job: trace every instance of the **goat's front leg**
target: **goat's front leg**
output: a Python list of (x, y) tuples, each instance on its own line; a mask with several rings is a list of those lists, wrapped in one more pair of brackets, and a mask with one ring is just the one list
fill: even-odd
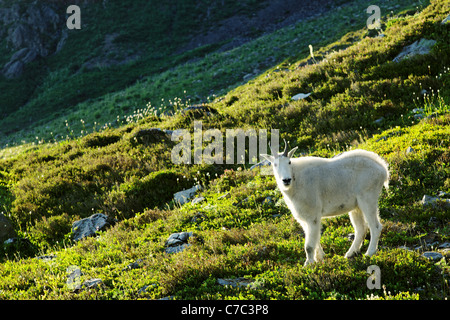
[[(312, 264), (315, 260), (316, 249), (319, 245), (320, 237), (320, 219), (317, 218), (313, 220), (304, 222), (303, 226), (305, 233), (305, 241), (306, 261), (304, 265), (305, 266)], [(320, 258), (322, 257), (317, 257)]]

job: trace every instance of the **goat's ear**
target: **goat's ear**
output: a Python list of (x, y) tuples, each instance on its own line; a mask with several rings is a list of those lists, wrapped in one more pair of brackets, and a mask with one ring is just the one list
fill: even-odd
[(297, 147), (293, 148), (290, 152), (289, 150), (288, 157), (291, 158), (297, 149), (299, 147)]
[(272, 163), (274, 163), (274, 157), (270, 155), (266, 154), (260, 154), (260, 156)]

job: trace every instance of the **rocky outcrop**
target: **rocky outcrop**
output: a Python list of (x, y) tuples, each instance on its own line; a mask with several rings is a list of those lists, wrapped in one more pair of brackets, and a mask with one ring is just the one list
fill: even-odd
[(398, 62), (404, 59), (414, 57), (412, 56), (428, 54), (436, 42), (435, 40), (429, 39), (420, 39), (409, 45), (403, 48), (403, 49), (393, 60), (393, 62)]
[(95, 236), (99, 231), (103, 231), (112, 226), (116, 223), (116, 220), (106, 215), (101, 213), (97, 213), (87, 218), (74, 222), (72, 226), (73, 238), (74, 241), (78, 241), (87, 237)]
[(16, 2), (10, 5), (4, 4), (4, 8), (0, 8), (0, 39), (6, 38), (7, 45), (13, 54), (10, 59), (1, 69), (4, 76), (11, 79), (19, 77), (23, 72), (25, 65), (33, 61), (39, 57), (46, 57), (52, 54), (62, 47), (63, 43), (67, 37), (63, 27), (65, 11), (56, 3), (45, 3), (41, 1), (36, 1), (27, 5)]

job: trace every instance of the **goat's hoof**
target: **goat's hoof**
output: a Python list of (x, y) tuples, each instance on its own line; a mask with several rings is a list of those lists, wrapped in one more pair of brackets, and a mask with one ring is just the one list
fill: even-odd
[(305, 264), (304, 262), (304, 267), (312, 266), (314, 264), (314, 260), (306, 260)]
[(358, 254), (359, 253), (354, 252), (352, 253), (346, 253), (344, 257), (347, 259), (351, 259), (355, 258)]
[(357, 251), (352, 253), (347, 252), (344, 257), (348, 259), (352, 259), (362, 255), (361, 251)]

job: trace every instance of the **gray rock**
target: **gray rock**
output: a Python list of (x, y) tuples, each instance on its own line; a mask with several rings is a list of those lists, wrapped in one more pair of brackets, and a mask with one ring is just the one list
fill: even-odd
[(265, 204), (269, 205), (274, 204), (274, 202), (272, 198), (272, 197), (269, 196), (265, 198), (262, 203), (263, 205)]
[(158, 285), (154, 283), (152, 284), (143, 286), (143, 287), (138, 290), (138, 294), (142, 294), (146, 292), (147, 290), (147, 289), (155, 287), (159, 286)]
[(181, 205), (182, 205), (190, 201), (190, 200), (195, 194), (198, 190), (201, 190), (201, 186), (200, 185), (196, 185), (192, 187), (192, 188), (178, 192), (174, 194), (174, 198), (175, 202), (177, 202)]
[(374, 124), (379, 124), (383, 122), (385, 118), (383, 117), (381, 117), (373, 121)]
[(450, 193), (442, 192), (444, 191), (439, 191), (438, 193), (438, 197), (443, 198), (450, 197)]
[(7, 217), (5, 217), (1, 212), (0, 215), (0, 243), (1, 243), (7, 240), (16, 236), (16, 232), (15, 231), (12, 224)]
[(188, 239), (194, 234), (191, 232), (180, 232), (182, 233), (177, 233), (171, 234), (165, 244), (166, 247), (165, 252), (170, 254), (177, 253), (179, 253), (191, 245), (189, 244), (188, 243)]
[(259, 288), (263, 286), (262, 282), (256, 281), (257, 280), (241, 277), (237, 278), (220, 278), (216, 280), (219, 285), (232, 287), (235, 288), (248, 288), (255, 289)]
[(444, 199), (437, 197), (433, 197), (428, 195), (424, 195), (421, 201), (422, 205), (425, 206), (431, 205), (431, 206), (435, 207), (436, 205), (440, 205), (444, 207), (445, 208), (450, 208), (450, 199)]
[(422, 38), (422, 39), (416, 41), (410, 45), (405, 47), (404, 48), (400, 54), (396, 56), (393, 60), (393, 62), (398, 62), (406, 58), (410, 58), (417, 55), (421, 55), (428, 54), (433, 46), (436, 42), (435, 40), (426, 39)]
[(131, 263), (121, 270), (124, 271), (130, 270), (134, 269), (137, 269), (142, 267), (143, 260), (142, 259), (138, 259), (137, 261), (136, 259), (136, 262)]
[(406, 150), (406, 154), (415, 153), (415, 151), (410, 145)]
[(81, 269), (77, 266), (72, 266), (74, 265), (67, 267), (66, 271), (68, 275), (67, 279), (66, 284), (69, 289), (70, 290), (77, 291), (81, 289), (82, 288), (81, 283), (81, 278), (82, 274)]
[(450, 13), (441, 23), (441, 24), (445, 24), (449, 22), (450, 22)]
[(167, 296), (159, 299), (157, 299), (162, 301), (167, 300), (175, 300), (175, 296)]
[(188, 239), (194, 234), (191, 232), (182, 232), (180, 233), (175, 233), (171, 234), (166, 242), (166, 246), (176, 246), (184, 244), (188, 242)]
[(102, 279), (98, 278), (93, 278), (95, 279), (89, 279), (84, 282), (83, 283), (82, 288), (85, 289), (92, 289), (99, 288), (103, 283)]
[(226, 193), (219, 197), (218, 196), (218, 200), (227, 199), (225, 198), (230, 198), (231, 196), (229, 192), (226, 192)]
[(41, 260), (47, 262), (51, 261), (57, 258), (57, 256), (55, 255), (45, 255), (41, 256), (35, 257), (36, 259)]
[(440, 253), (438, 252), (429, 251), (425, 252), (421, 255), (428, 259), (438, 262), (439, 261), (443, 258), (443, 255)]
[(116, 220), (106, 215), (101, 213), (97, 213), (87, 218), (77, 221), (72, 224), (72, 229), (73, 235), (72, 237), (74, 241), (78, 241), (84, 238), (88, 237), (95, 236), (98, 231), (103, 231), (115, 224)]
[(424, 205), (428, 205), (433, 203), (437, 201), (439, 198), (426, 195), (424, 195), (421, 202)]
[(252, 73), (251, 73), (244, 75), (243, 78), (244, 81), (247, 81), (254, 77), (254, 74)]
[(300, 93), (298, 94), (297, 94), (291, 97), (291, 99), (295, 101), (304, 99), (310, 96), (311, 94), (312, 93), (303, 94), (305, 93)]
[(449, 249), (450, 247), (450, 242), (446, 242), (441, 244), (437, 247), (440, 249)]
[(197, 204), (202, 202), (206, 200), (205, 197), (195, 197), (197, 198), (193, 199), (191, 203), (193, 204)]

